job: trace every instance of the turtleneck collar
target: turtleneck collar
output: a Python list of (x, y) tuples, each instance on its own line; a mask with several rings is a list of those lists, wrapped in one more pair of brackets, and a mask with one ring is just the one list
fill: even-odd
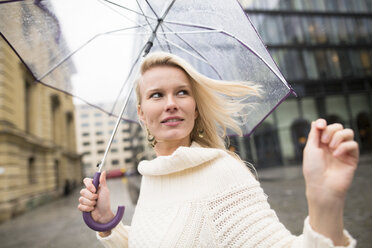
[(145, 160), (140, 162), (138, 166), (138, 171), (144, 176), (158, 176), (165, 175), (185, 170), (189, 168), (195, 167), (206, 162), (226, 154), (226, 152), (220, 149), (210, 148), (203, 148), (197, 143), (193, 141), (190, 147), (178, 147), (171, 155), (167, 156), (159, 156), (151, 161)]

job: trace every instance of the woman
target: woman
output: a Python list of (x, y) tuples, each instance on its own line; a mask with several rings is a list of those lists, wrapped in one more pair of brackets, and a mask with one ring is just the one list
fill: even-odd
[[(343, 228), (343, 210), (346, 193), (351, 183), (358, 160), (358, 145), (353, 139), (353, 130), (345, 129), (339, 124), (327, 125), (325, 121), (320, 119), (312, 123), (306, 147), (304, 151), (303, 168), (309, 212), (309, 217), (305, 218), (303, 234), (298, 237), (291, 235), (279, 221), (274, 211), (270, 209), (265, 194), (251, 172), (238, 156), (228, 151), (224, 146), (223, 136), (227, 128), (234, 129), (239, 133), (239, 127), (231, 116), (244, 110), (244, 106), (236, 102), (226, 101), (220, 93), (238, 98), (246, 95), (259, 94), (259, 89), (238, 83), (215, 81), (201, 75), (183, 60), (173, 55), (164, 53), (155, 53), (145, 59), (141, 66), (141, 72), (137, 84), (138, 114), (141, 123), (148, 132), (148, 137), (158, 157), (151, 161), (142, 161), (137, 168), (143, 176), (140, 194), (135, 213), (130, 227), (120, 224), (112, 230), (97, 234), (98, 239), (107, 247), (302, 247), (355, 247), (356, 242)], [(114, 215), (110, 209), (109, 193), (103, 172), (100, 181), (100, 186), (97, 195), (91, 179), (84, 179), (86, 188), (81, 191), (78, 209), (82, 211), (92, 211), (92, 216), (97, 222), (105, 223), (111, 220)]]

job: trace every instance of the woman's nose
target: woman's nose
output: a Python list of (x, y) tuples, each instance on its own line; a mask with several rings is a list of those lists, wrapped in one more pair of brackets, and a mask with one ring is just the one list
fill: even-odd
[(177, 109), (178, 108), (177, 106), (176, 99), (172, 96), (168, 96), (167, 98), (166, 107), (166, 111), (173, 111)]

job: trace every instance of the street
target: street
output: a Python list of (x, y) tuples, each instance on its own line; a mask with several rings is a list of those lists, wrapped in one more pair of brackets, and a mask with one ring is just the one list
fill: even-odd
[[(102, 247), (95, 237), (95, 233), (85, 226), (80, 213), (77, 209), (79, 189), (69, 196), (45, 205), (0, 225), (1, 248), (18, 248), (22, 247), (35, 248), (45, 248), (54, 247), (58, 248), (75, 247)], [(305, 195), (305, 189), (300, 167), (286, 167), (284, 168), (272, 168), (258, 171), (259, 179), (267, 195), (270, 204), (277, 213), (279, 218), (292, 233), (297, 235), (302, 232), (303, 221), (307, 214), (307, 207)], [(349, 192), (345, 208), (345, 227), (358, 242), (358, 247), (372, 247), (372, 238), (370, 234), (372, 227), (372, 179), (372, 164), (361, 164), (358, 169), (352, 186)], [(126, 206), (123, 222), (129, 225), (134, 209), (128, 195), (127, 181), (124, 177), (118, 179), (111, 179), (107, 182), (111, 190), (112, 206), (114, 213), (119, 203)]]

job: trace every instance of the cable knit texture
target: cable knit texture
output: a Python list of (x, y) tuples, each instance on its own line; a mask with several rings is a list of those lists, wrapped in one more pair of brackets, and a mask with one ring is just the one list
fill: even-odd
[[(151, 161), (143, 161), (139, 164), (138, 171), (143, 175), (140, 195), (130, 228), (120, 224), (113, 230), (111, 235), (105, 238), (97, 237), (106, 247), (157, 247), (165, 248), (174, 247), (290, 247), (322, 248), (335, 247), (331, 240), (315, 232), (311, 228), (307, 219), (304, 221), (304, 233), (297, 237), (292, 235), (279, 221), (275, 213), (270, 207), (267, 201), (267, 197), (257, 181), (246, 166), (221, 149), (203, 148), (194, 142), (191, 147), (179, 147), (171, 156), (160, 156)], [(345, 231), (345, 235), (349, 241), (348, 247), (355, 247), (357, 242)]]

